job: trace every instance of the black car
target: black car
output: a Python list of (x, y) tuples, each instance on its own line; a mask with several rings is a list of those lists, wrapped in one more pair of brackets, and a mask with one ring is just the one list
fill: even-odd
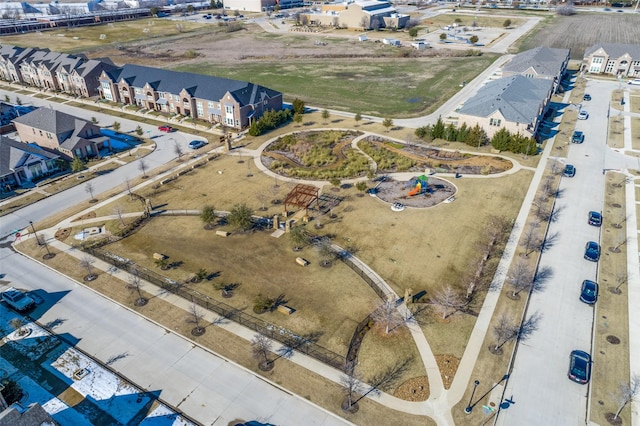
[(594, 211), (590, 211), (588, 217), (588, 224), (593, 226), (600, 227), (602, 224), (602, 217), (601, 213)]
[(581, 131), (574, 131), (572, 136), (571, 141), (573, 143), (580, 144), (584, 142), (585, 137), (583, 132)]
[(591, 99), (592, 99), (590, 94), (584, 94), (583, 99), (585, 101), (591, 101)]
[(568, 376), (571, 380), (581, 384), (586, 384), (589, 382), (591, 373), (591, 366), (592, 362), (590, 354), (579, 350), (573, 350), (570, 355), (570, 364), (568, 374)]
[(600, 247), (598, 243), (593, 241), (588, 241), (585, 247), (585, 251), (584, 258), (587, 260), (591, 261), (596, 262), (599, 260), (600, 254)]
[(576, 170), (574, 166), (570, 164), (567, 164), (563, 172), (563, 175), (567, 177), (574, 177), (576, 173)]
[(599, 287), (597, 283), (593, 281), (589, 280), (584, 280), (582, 284), (580, 298), (581, 301), (587, 304), (595, 304), (598, 297)]

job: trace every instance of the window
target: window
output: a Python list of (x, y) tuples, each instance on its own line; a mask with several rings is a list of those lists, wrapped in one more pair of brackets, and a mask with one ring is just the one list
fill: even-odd
[(198, 116), (203, 116), (204, 114), (203, 107), (203, 103), (201, 102), (197, 102), (197, 112)]
[(210, 101), (208, 103), (208, 107), (209, 109), (213, 109), (215, 108), (214, 104), (215, 106), (214, 102)]
[(225, 110), (226, 114), (233, 114), (233, 106), (231, 105), (225, 105)]
[(497, 119), (491, 118), (490, 121), (490, 126), (500, 126), (501, 124), (501, 119)]

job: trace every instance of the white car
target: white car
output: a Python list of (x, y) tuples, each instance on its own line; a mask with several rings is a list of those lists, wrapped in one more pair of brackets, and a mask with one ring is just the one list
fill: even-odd
[(35, 300), (33, 299), (27, 294), (17, 289), (10, 287), (0, 294), (1, 300), (14, 309), (19, 312), (23, 312), (32, 308), (36, 305)]
[(632, 79), (634, 80), (630, 80), (629, 79), (628, 84), (633, 85), (640, 85), (640, 79)]
[(585, 110), (581, 110), (578, 115), (578, 119), (583, 120), (584, 120), (588, 119), (589, 115), (587, 111)]

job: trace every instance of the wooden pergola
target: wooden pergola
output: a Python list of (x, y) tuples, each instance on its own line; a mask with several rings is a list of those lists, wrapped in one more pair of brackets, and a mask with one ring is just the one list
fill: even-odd
[(317, 209), (319, 205), (318, 199), (319, 195), (319, 190), (316, 186), (302, 184), (298, 184), (289, 192), (284, 201), (284, 208), (285, 214), (288, 214), (288, 206), (293, 206), (307, 210), (315, 200)]

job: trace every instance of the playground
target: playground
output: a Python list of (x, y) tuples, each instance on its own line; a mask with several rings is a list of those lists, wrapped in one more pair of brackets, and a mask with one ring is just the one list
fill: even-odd
[(413, 178), (408, 181), (400, 181), (388, 178), (383, 181), (370, 192), (383, 201), (390, 203), (400, 202), (408, 207), (417, 208), (428, 208), (452, 199), (457, 191), (457, 188), (451, 182), (437, 177), (421, 175)]

